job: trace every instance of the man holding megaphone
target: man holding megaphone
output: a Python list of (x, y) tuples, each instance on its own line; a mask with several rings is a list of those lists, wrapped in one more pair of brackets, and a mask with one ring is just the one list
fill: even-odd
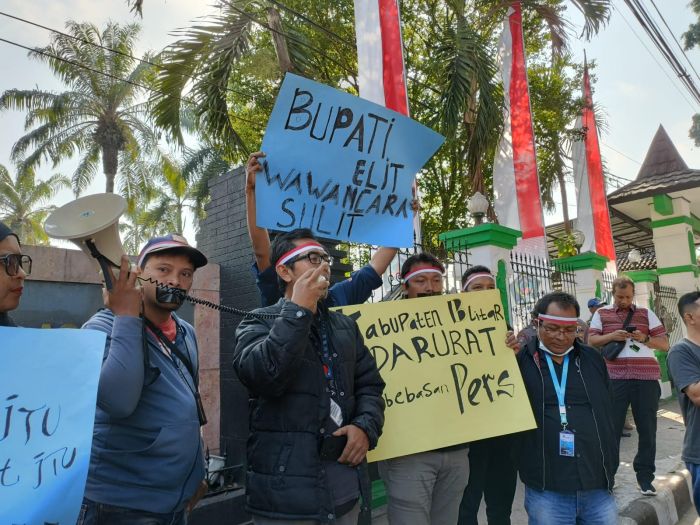
[[(123, 255), (118, 277), (109, 269), (112, 287), (104, 292), (105, 308), (96, 313), (83, 327), (107, 333), (107, 339), (99, 385), (92, 451), (84, 501), (77, 525), (185, 525), (188, 512), (195, 504), (205, 476), (204, 459), (200, 428), (206, 421), (198, 391), (198, 347), (193, 327), (175, 314), (192, 285), (195, 270), (207, 264), (207, 258), (178, 234), (149, 240), (138, 257), (138, 269), (131, 268), (127, 257)], [(140, 288), (137, 281), (145, 283)]]

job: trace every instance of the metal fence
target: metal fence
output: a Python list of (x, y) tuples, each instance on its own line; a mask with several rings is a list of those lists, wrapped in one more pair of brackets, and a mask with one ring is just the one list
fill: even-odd
[(608, 304), (613, 304), (613, 293), (612, 286), (613, 282), (618, 276), (614, 273), (606, 270), (602, 272), (601, 279), (601, 295), (599, 298), (606, 302)]
[(659, 317), (667, 332), (671, 346), (683, 338), (683, 333), (680, 319), (677, 310), (678, 297), (677, 290), (673, 287), (661, 285), (657, 281), (654, 285), (654, 313)]
[(571, 268), (564, 266), (555, 267), (548, 261), (529, 254), (525, 254), (517, 252), (511, 252), (511, 261), (512, 273), (507, 283), (511, 317), (511, 323), (516, 331), (520, 331), (530, 323), (532, 310), (539, 299), (546, 294), (552, 291), (564, 291), (575, 296), (576, 292), (575, 272)]

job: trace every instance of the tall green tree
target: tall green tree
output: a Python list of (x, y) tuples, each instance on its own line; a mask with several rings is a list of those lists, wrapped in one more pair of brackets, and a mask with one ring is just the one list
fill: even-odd
[[(51, 161), (54, 166), (78, 153), (81, 159), (71, 179), (73, 191), (79, 195), (96, 176), (101, 165), (106, 181), (105, 188), (107, 192), (114, 192), (116, 178), (120, 183), (119, 190), (129, 198), (144, 180), (137, 180), (138, 172), (118, 168), (131, 164), (153, 152), (158, 142), (158, 136), (148, 121), (148, 108), (142, 86), (149, 83), (154, 69), (148, 64), (132, 58), (140, 27), (135, 24), (120, 25), (109, 21), (101, 31), (93, 24), (68, 21), (66, 27), (68, 36), (61, 34), (52, 35), (50, 45), (28, 53), (31, 57), (46, 63), (54, 74), (66, 84), (68, 91), (57, 93), (36, 89), (28, 90), (10, 89), (0, 95), (0, 110), (14, 109), (26, 112), (25, 129), (27, 133), (16, 142), (12, 149), (12, 159), (29, 167), (35, 167), (45, 160)], [(151, 57), (147, 55), (143, 58), (148, 61)]]
[(49, 213), (56, 208), (51, 203), (57, 192), (69, 186), (70, 182), (68, 178), (58, 174), (53, 175), (46, 180), (42, 181), (37, 180), (34, 169), (30, 167), (19, 168), (13, 178), (5, 166), (0, 165), (0, 220), (6, 223), (15, 231), (25, 244), (48, 244), (48, 238), (43, 228), (43, 223)]
[[(179, 39), (162, 53), (163, 68), (158, 75), (154, 107), (156, 122), (181, 142), (182, 95), (188, 87), (188, 97), (194, 98), (194, 114), (201, 131), (224, 151), (230, 162), (243, 162), (248, 152), (258, 148), (283, 73), (290, 70), (329, 85), (358, 94), (353, 1), (319, 2), (312, 0), (288, 0), (283, 3), (265, 0), (229, 0), (218, 2), (219, 13), (179, 32)], [(404, 51), (408, 74), (409, 104), (413, 118), (445, 134), (447, 142), (418, 177), (423, 197), (423, 237), (429, 248), (436, 246), (438, 233), (466, 224), (466, 197), (476, 189), (488, 190), (491, 183), (491, 165), (502, 122), (500, 86), (496, 83), (496, 47), (502, 21), (511, 2), (500, 0), (403, 0), (402, 5)], [(601, 27), (609, 13), (610, 0), (522, 0), (528, 22), (526, 38), (545, 38), (558, 54), (568, 37), (565, 6), (573, 6), (584, 14), (584, 31), (589, 37)]]

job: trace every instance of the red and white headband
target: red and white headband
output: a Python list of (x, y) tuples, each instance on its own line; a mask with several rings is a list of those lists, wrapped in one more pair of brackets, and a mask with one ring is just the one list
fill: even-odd
[(427, 268), (421, 268), (408, 273), (404, 276), (403, 281), (405, 284), (410, 279), (416, 276), (421, 274), (432, 273), (438, 274), (442, 276), (444, 271), (436, 267), (429, 267)]
[(314, 242), (309, 242), (297, 246), (293, 249), (287, 252), (280, 257), (274, 266), (277, 267), (285, 264), (296, 257), (307, 252), (317, 250), (327, 253), (325, 249), (321, 244)]
[(544, 314), (538, 314), (538, 319), (543, 321), (547, 321), (558, 325), (567, 326), (578, 325), (578, 319), (569, 317), (562, 317)]
[(466, 291), (468, 287), (468, 285), (476, 279), (484, 277), (490, 278), (491, 280), (495, 282), (495, 279), (493, 275), (489, 273), (485, 272), (478, 272), (480, 273), (475, 273), (469, 276), (469, 277), (464, 284), (462, 288), (462, 291)]

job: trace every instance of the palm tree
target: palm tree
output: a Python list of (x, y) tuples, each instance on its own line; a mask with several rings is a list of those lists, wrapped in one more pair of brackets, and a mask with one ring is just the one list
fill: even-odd
[(22, 241), (28, 244), (48, 244), (48, 238), (43, 228), (43, 223), (49, 213), (54, 210), (55, 206), (49, 204), (59, 190), (69, 187), (70, 183), (69, 178), (56, 174), (44, 181), (37, 181), (34, 169), (30, 167), (19, 168), (14, 179), (4, 166), (0, 164), (0, 220), (7, 223), (12, 230), (16, 232)]
[(0, 110), (11, 109), (27, 111), (24, 129), (28, 132), (13, 145), (12, 160), (21, 161), (25, 167), (35, 167), (45, 160), (50, 160), (54, 167), (77, 152), (81, 155), (79, 164), (71, 178), (73, 191), (78, 196), (98, 173), (100, 160), (106, 180), (106, 192), (114, 192), (115, 178), (120, 177), (122, 189), (128, 198), (137, 182), (137, 175), (128, 170), (119, 171), (119, 166), (150, 154), (159, 139), (147, 121), (147, 103), (139, 100), (143, 93), (142, 86), (147, 83), (153, 70), (151, 65), (132, 58), (139, 27), (135, 24), (121, 25), (109, 22), (101, 33), (93, 24), (68, 21), (66, 25), (68, 35), (54, 34), (49, 45), (30, 52), (30, 56), (47, 63), (52, 72), (68, 86), (69, 90), (61, 93), (48, 92), (38, 89), (27, 90), (11, 89), (0, 95)]

